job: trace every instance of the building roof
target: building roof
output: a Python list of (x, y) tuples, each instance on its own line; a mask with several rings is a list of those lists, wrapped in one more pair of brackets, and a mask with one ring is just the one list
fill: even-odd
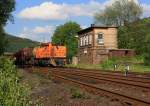
[(91, 25), (91, 26), (87, 28), (83, 29), (78, 32), (78, 34), (81, 34), (94, 29), (95, 28), (103, 29), (112, 28), (119, 28), (116, 26), (99, 26), (92, 24)]

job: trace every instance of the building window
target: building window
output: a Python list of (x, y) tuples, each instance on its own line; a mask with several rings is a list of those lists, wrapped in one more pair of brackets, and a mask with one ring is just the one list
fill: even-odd
[(82, 46), (82, 36), (80, 39), (80, 46)]
[(84, 37), (82, 37), (82, 46), (84, 46)]
[(84, 47), (86, 44), (86, 36), (84, 34)]
[(101, 33), (99, 33), (97, 37), (97, 41), (98, 45), (100, 45), (104, 44), (103, 34)]
[(92, 36), (88, 34), (83, 35), (85, 36), (80, 37), (80, 41), (78, 42), (80, 42), (80, 46), (85, 46), (91, 44), (92, 44)]
[(86, 36), (84, 36), (84, 47), (86, 44)]
[(88, 35), (86, 35), (86, 45), (88, 45)]
[(84, 46), (84, 35), (82, 38), (82, 46)]
[(87, 35), (90, 37), (88, 37), (89, 39), (88, 40), (89, 44), (92, 44), (92, 35), (91, 34)]

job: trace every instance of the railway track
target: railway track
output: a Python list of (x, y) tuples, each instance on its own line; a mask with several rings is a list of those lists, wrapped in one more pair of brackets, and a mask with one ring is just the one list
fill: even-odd
[(73, 68), (74, 69), (68, 68), (70, 69), (66, 68), (53, 68), (55, 69), (51, 69), (53, 70), (68, 71), (74, 73), (76, 72), (77, 74), (77, 72), (82, 73), (84, 73), (100, 77), (103, 77), (115, 79), (119, 79), (120, 81), (120, 79), (124, 80), (137, 82), (150, 83), (150, 77), (145, 77), (141, 76), (139, 77), (140, 76), (135, 76), (132, 74), (127, 77), (124, 76), (124, 73), (120, 73), (116, 72), (118, 73), (112, 72), (104, 72), (98, 71), (100, 72), (94, 71), (90, 71), (92, 70), (87, 71), (84, 69), (81, 70)]
[[(46, 68), (45, 67), (43, 71), (41, 67), (41, 69), (39, 69), (42, 73), (44, 70), (44, 74), (48, 74), (49, 73), (51, 74), (53, 79), (55, 80), (62, 81), (68, 83), (74, 84), (81, 87), (90, 92), (92, 92), (96, 94), (100, 94), (100, 95), (109, 97), (122, 103), (126, 105), (139, 106), (149, 106), (150, 104), (150, 100), (148, 97), (150, 97), (150, 82), (149, 78), (141, 77), (137, 77), (133, 76), (125, 77), (123, 75), (117, 74), (113, 74), (97, 72), (87, 71), (86, 70), (72, 69), (73, 70), (66, 68), (52, 68), (50, 69)], [(110, 89), (106, 89), (105, 87), (101, 86), (103, 82), (104, 83), (108, 83), (108, 81), (111, 86), (117, 86), (119, 89), (119, 86), (123, 87), (125, 88), (127, 92), (129, 91), (131, 87), (135, 87), (134, 88), (136, 91), (140, 90), (144, 93), (139, 92), (138, 96), (135, 94), (133, 89), (128, 93), (121, 92), (123, 91), (118, 91)], [(146, 97), (145, 99), (143, 95), (145, 93), (149, 93)], [(140, 93), (141, 93), (141, 97), (139, 97)], [(129, 94), (131, 92), (133, 93)], [(109, 87), (108, 84), (107, 86)]]
[[(117, 71), (107, 70), (102, 70), (94, 69), (90, 69), (76, 68), (68, 68), (66, 69), (75, 70), (81, 70), (91, 72), (92, 71), (93, 73), (93, 71), (97, 73), (101, 72), (102, 73), (106, 73), (118, 75), (116, 74), (123, 74), (123, 72), (122, 71), (118, 71), (117, 69)], [(150, 73), (142, 73), (129, 71), (128, 75), (134, 77), (141, 77), (146, 76), (144, 78), (150, 79)]]
[(71, 83), (75, 84), (83, 88), (88, 91), (98, 94), (105, 96), (107, 96), (115, 99), (116, 100), (117, 100), (125, 104), (131, 105), (134, 106), (149, 106), (150, 104), (150, 102), (148, 101), (141, 100), (136, 98), (132, 97), (119, 93), (117, 93), (107, 90), (97, 87), (91, 84), (86, 83), (81, 81), (74, 80), (70, 78), (69, 78), (59, 75), (54, 74), (53, 77), (55, 77), (55, 80), (61, 80), (68, 83), (68, 82)]
[(58, 74), (60, 73), (64, 75), (64, 76), (68, 75), (68, 76), (72, 75), (73, 76), (80, 76), (84, 78), (90, 78), (92, 81), (92, 79), (98, 81), (96, 82), (101, 82), (101, 81), (113, 83), (118, 84), (132, 86), (145, 90), (150, 90), (150, 83), (144, 82), (139, 82), (132, 80), (128, 81), (130, 80), (124, 80), (117, 78), (118, 79), (113, 78), (109, 78), (101, 75), (95, 75), (88, 73), (73, 72), (59, 71), (59, 72), (57, 71), (54, 72), (55, 73), (57, 74), (57, 72), (59, 73)]
[[(106, 82), (113, 83), (124, 86), (129, 87), (135, 87), (136, 89), (140, 89), (144, 91), (144, 90), (150, 93), (150, 84), (148, 79), (143, 78), (139, 77), (142, 79), (138, 81), (136, 81), (137, 79), (137, 77), (132, 77), (130, 80), (130, 77), (126, 78), (123, 77), (125, 76), (120, 76), (116, 78), (111, 78), (107, 76), (108, 77), (104, 76), (107, 74), (102, 75), (99, 73), (88, 72), (78, 71), (70, 71), (62, 69), (54, 69), (53, 74), (53, 76), (57, 79), (64, 80), (68, 82), (72, 82), (84, 88), (84, 86), (90, 88), (87, 90), (94, 89), (95, 89), (94, 92), (98, 93), (102, 92), (108, 96), (117, 98), (125, 103), (130, 104), (130, 103), (135, 106), (148, 106), (150, 105), (150, 101), (149, 99), (145, 99), (141, 97), (135, 97), (131, 95), (125, 94), (120, 92), (116, 92), (108, 89), (105, 89), (102, 87), (97, 86), (98, 83), (101, 83), (101, 81)], [(87, 80), (91, 80), (91, 82), (89, 81)], [(144, 81), (141, 80), (145, 79)], [(122, 77), (123, 79), (120, 78)], [(97, 88), (92, 88), (95, 87)], [(101, 91), (98, 91), (99, 90)]]

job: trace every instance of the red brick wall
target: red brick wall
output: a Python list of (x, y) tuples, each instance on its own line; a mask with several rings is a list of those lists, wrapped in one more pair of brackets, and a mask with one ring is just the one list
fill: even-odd
[(121, 50), (109, 50), (109, 57), (125, 57), (126, 56), (131, 57), (135, 55), (135, 54), (134, 50), (123, 50), (119, 49)]

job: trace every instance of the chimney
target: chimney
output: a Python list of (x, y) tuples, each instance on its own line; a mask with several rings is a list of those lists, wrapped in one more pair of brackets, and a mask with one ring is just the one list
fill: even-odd
[(91, 24), (91, 27), (94, 27), (95, 25), (96, 24)]

